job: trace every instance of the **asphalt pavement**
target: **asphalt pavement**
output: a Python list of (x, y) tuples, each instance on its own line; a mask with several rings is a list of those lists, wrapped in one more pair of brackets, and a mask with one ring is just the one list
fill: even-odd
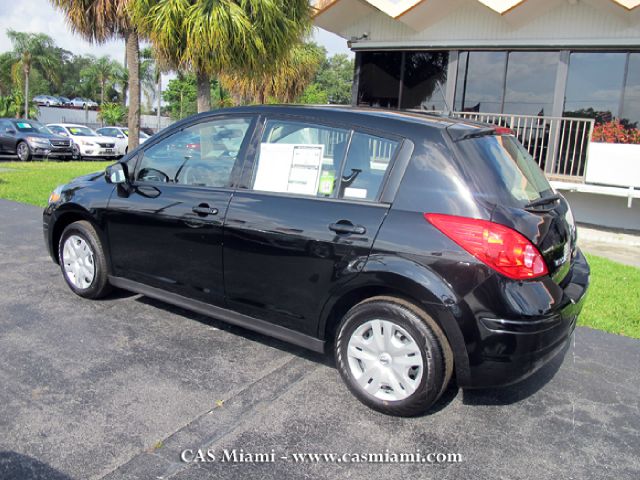
[[(441, 479), (640, 479), (640, 341), (579, 327), (570, 350), (525, 382), (502, 390), (461, 391), (452, 386), (429, 414), (413, 419), (392, 418), (372, 411), (357, 402), (342, 383), (330, 358), (146, 298), (121, 292), (99, 302), (77, 298), (65, 285), (58, 267), (50, 261), (43, 244), (40, 208), (0, 200), (0, 479), (227, 479), (269, 478), (282, 479), (436, 478)], [(353, 455), (417, 453), (459, 453), (459, 463), (433, 463), (295, 462), (297, 453)], [(217, 461), (185, 464), (180, 457), (185, 449), (189, 460), (200, 450), (211, 450)], [(222, 461), (225, 449), (239, 459), (262, 453), (262, 462)]]

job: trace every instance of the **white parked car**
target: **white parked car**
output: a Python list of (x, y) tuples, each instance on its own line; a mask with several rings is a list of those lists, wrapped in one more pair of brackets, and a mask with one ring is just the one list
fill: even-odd
[(33, 101), (39, 106), (57, 106), (61, 105), (60, 101), (58, 97), (47, 95), (38, 95), (33, 97)]
[(61, 123), (59, 124), (48, 124), (47, 126), (53, 133), (70, 138), (73, 142), (74, 156), (79, 159), (83, 157), (104, 158), (108, 159), (120, 156), (116, 147), (116, 139), (114, 138), (100, 135), (86, 126), (74, 124)]
[[(115, 138), (116, 140), (116, 148), (119, 155), (123, 155), (127, 153), (128, 149), (128, 139), (129, 131), (127, 127), (112, 126), (108, 127), (103, 127), (96, 130), (98, 134)], [(139, 133), (139, 143), (142, 144), (151, 136), (141, 131)]]
[(81, 97), (75, 97), (77, 98), (73, 98), (70, 102), (70, 106), (74, 107), (83, 108), (93, 109), (98, 107), (98, 104), (94, 101), (93, 100)]

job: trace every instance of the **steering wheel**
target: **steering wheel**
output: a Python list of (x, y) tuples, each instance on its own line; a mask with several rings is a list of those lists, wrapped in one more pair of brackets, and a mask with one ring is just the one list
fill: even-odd
[(216, 171), (212, 170), (211, 166), (205, 163), (188, 163), (182, 166), (181, 172), (179, 172), (180, 178), (176, 174), (175, 182), (188, 185), (199, 185), (214, 186), (219, 183), (217, 178)]
[(157, 169), (153, 168), (144, 168), (139, 171), (138, 178), (140, 180), (154, 182), (166, 183), (170, 181), (169, 176), (163, 172)]

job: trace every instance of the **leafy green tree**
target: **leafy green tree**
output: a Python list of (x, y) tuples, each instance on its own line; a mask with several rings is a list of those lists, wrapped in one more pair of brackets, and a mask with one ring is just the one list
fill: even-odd
[(98, 116), (104, 124), (109, 125), (119, 125), (124, 119), (126, 115), (126, 110), (120, 103), (112, 102), (104, 102), (101, 106)]
[[(15, 90), (11, 94), (4, 96), (0, 96), (0, 117), (12, 117), (19, 118), (24, 117), (24, 106), (25, 104), (23, 95), (19, 90)], [(38, 109), (32, 102), (28, 102), (29, 113), (27, 114), (31, 117), (36, 117), (38, 114)]]
[(286, 56), (291, 46), (299, 42), (310, 29), (310, 5), (308, 0), (142, 0), (131, 0), (134, 20), (143, 33), (147, 35), (160, 58), (174, 69), (190, 71), (196, 75), (197, 91), (197, 107), (199, 112), (209, 110), (211, 106), (211, 79), (223, 72), (243, 74), (250, 76), (259, 75)]
[(139, 142), (140, 112), (139, 46), (139, 32), (135, 23), (131, 22), (130, 5), (133, 0), (49, 0), (53, 5), (64, 12), (72, 29), (80, 34), (86, 39), (93, 42), (102, 43), (114, 38), (123, 38), (125, 42), (128, 74), (129, 105), (128, 122), (129, 134), (128, 138), (129, 150), (135, 149)]
[(197, 91), (195, 74), (183, 74), (179, 72), (178, 77), (169, 81), (167, 86), (163, 93), (163, 99), (167, 102), (169, 113), (172, 119), (177, 120), (184, 118), (197, 112)]
[(59, 58), (56, 54), (55, 49), (55, 45), (53, 39), (47, 35), (39, 33), (37, 34), (33, 33), (19, 32), (9, 29), (7, 35), (13, 44), (13, 49), (12, 53), (15, 62), (12, 68), (12, 74), (16, 80), (20, 78), (21, 71), (24, 91), (24, 107), (25, 115), (29, 115), (29, 81), (32, 68), (37, 69), (44, 75), (57, 83), (57, 78), (59, 63)]
[(274, 62), (270, 67), (252, 74), (235, 71), (231, 73), (222, 73), (219, 79), (225, 88), (251, 103), (280, 102), (288, 103), (298, 97), (313, 78), (322, 60), (322, 52), (313, 44), (296, 44), (289, 50), (288, 54), (278, 62)]
[(313, 83), (307, 87), (299, 98), (297, 99), (298, 103), (305, 104), (317, 105), (328, 104), (328, 92), (321, 87), (318, 83)]
[(107, 56), (103, 56), (97, 59), (96, 59), (87, 67), (81, 70), (80, 74), (89, 84), (99, 85), (100, 89), (100, 103), (101, 105), (105, 103), (105, 91), (115, 82), (115, 74), (119, 66), (119, 64)]
[(353, 77), (354, 65), (354, 61), (345, 54), (336, 54), (330, 57), (326, 58), (326, 50), (322, 47), (315, 46), (323, 52), (324, 59), (315, 76), (314, 80), (305, 91), (298, 99), (299, 102), (316, 104), (320, 103), (347, 104), (351, 104), (351, 92)]

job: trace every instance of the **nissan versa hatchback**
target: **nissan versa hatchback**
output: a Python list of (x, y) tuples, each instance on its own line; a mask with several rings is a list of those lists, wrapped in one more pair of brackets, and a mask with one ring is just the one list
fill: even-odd
[(569, 205), (551, 186), (525, 149), (508, 130), (452, 118), (397, 112), (331, 107), (254, 106), (199, 114), (173, 125), (101, 173), (83, 176), (55, 189), (44, 212), (44, 235), (52, 258), (60, 265), (64, 280), (77, 295), (93, 299), (105, 296), (112, 287), (133, 291), (318, 351), (332, 350), (346, 386), (367, 406), (389, 414), (410, 416), (427, 411), (453, 379), (462, 388), (506, 385), (523, 379), (557, 355), (563, 355), (586, 297), (590, 268), (576, 244), (576, 229)]

